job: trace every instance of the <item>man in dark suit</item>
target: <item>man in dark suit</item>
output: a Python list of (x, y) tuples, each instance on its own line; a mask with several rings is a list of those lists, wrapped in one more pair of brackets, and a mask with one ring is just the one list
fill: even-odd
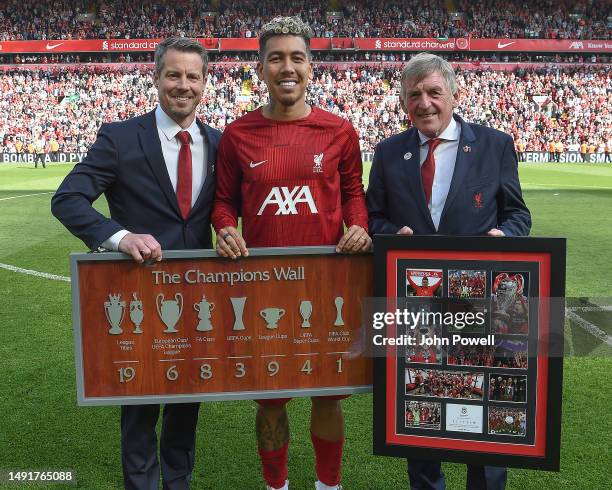
[[(410, 117), (413, 127), (383, 141), (376, 147), (367, 194), (370, 233), (417, 234), (513, 236), (528, 235), (531, 225), (530, 214), (523, 200), (518, 175), (518, 164), (511, 136), (477, 124), (469, 124), (453, 113), (459, 102), (459, 92), (452, 66), (440, 57), (422, 52), (411, 59), (402, 72), (400, 101), (404, 110)], [(440, 462), (410, 460), (408, 466), (411, 489), (438, 490), (446, 488)], [(468, 465), (467, 489), (502, 490), (505, 486), (507, 475), (505, 468)]]
[[(204, 91), (207, 68), (207, 53), (197, 41), (181, 38), (169, 38), (159, 44), (155, 54), (155, 85), (158, 91), (159, 105), (153, 112), (121, 122), (103, 124), (94, 143), (83, 162), (75, 166), (62, 183), (52, 200), (52, 212), (69, 230), (93, 250), (100, 248), (124, 252), (140, 263), (146, 260), (161, 261), (163, 249), (211, 248), (212, 244), (209, 219), (214, 195), (214, 165), (220, 132), (201, 123), (194, 117)], [(159, 405), (133, 405), (121, 407), (121, 441), (124, 482), (126, 488), (151, 490), (159, 487), (160, 466), (157, 459), (157, 437), (155, 429), (160, 410)], [(165, 405), (160, 441), (161, 469), (164, 489), (188, 489), (194, 462), (195, 432), (199, 408), (197, 402)], [(91, 205), (103, 192), (106, 197), (111, 215), (110, 219), (95, 210)]]

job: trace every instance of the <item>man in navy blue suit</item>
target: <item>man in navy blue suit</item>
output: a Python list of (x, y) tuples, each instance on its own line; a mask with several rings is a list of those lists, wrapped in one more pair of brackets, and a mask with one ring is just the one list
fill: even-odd
[[(159, 106), (150, 113), (121, 122), (103, 124), (85, 159), (68, 174), (52, 200), (52, 213), (93, 251), (102, 248), (124, 252), (140, 263), (146, 260), (161, 261), (163, 249), (212, 248), (211, 231), (209, 220), (215, 189), (214, 165), (220, 132), (198, 121), (195, 115), (204, 91), (207, 69), (207, 54), (199, 42), (182, 38), (169, 38), (159, 44), (155, 54), (155, 69), (154, 82), (158, 90)], [(159, 488), (160, 468), (157, 457), (157, 435), (155, 429), (160, 410), (160, 405), (129, 405), (121, 408), (121, 441), (124, 488), (154, 490)], [(160, 441), (161, 470), (164, 489), (188, 489), (194, 462), (195, 433), (199, 407), (197, 403), (165, 404)], [(92, 203), (104, 192), (112, 216), (108, 218), (92, 208)]]
[[(453, 68), (446, 60), (432, 54), (420, 53), (409, 61), (402, 72), (400, 101), (405, 112), (409, 115), (413, 127), (378, 144), (375, 151), (367, 195), (370, 233), (414, 235), (460, 235), (527, 236), (531, 226), (530, 214), (523, 200), (518, 175), (518, 164), (512, 138), (505, 133), (479, 125), (467, 123), (453, 113), (459, 102), (459, 92)], [(439, 461), (424, 461), (410, 460), (408, 466), (411, 488), (421, 490), (440, 490), (445, 488), (445, 482)], [(505, 469), (468, 464), (467, 489), (501, 490), (505, 488), (507, 473)]]

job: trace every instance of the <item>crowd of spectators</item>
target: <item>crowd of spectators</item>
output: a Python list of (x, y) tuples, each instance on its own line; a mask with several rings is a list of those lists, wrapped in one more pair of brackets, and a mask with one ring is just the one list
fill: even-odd
[[(611, 63), (612, 59), (612, 54), (590, 53), (532, 53), (528, 52), (508, 53), (482, 52), (450, 52), (442, 54), (444, 58), (452, 62), (472, 63), (476, 65), (494, 63), (581, 64)], [(0, 65), (7, 64), (39, 64), (44, 65), (86, 63), (145, 63), (153, 61), (153, 54), (149, 52), (130, 52), (106, 53), (8, 54), (0, 56)], [(312, 54), (314, 62), (378, 62), (402, 64), (409, 60), (413, 53), (409, 52), (349, 52), (315, 51)], [(257, 52), (208, 52), (208, 59), (213, 62), (256, 62), (259, 57)]]
[[(27, 152), (33, 149), (36, 141), (44, 140), (47, 149), (57, 147), (60, 152), (85, 152), (94, 140), (99, 126), (104, 122), (124, 119), (149, 111), (155, 106), (157, 97), (149, 66), (121, 70), (107, 67), (40, 68), (36, 70), (12, 69), (0, 73), (0, 152)], [(458, 111), (467, 121), (485, 124), (509, 133), (524, 145), (524, 151), (547, 151), (552, 140), (559, 139), (567, 149), (570, 145), (591, 144), (599, 151), (612, 139), (612, 68), (568, 68), (530, 72), (460, 71), (457, 77), (463, 96)], [(401, 108), (398, 97), (400, 85), (399, 70), (388, 66), (362, 66), (341, 68), (332, 64), (315, 65), (315, 74), (308, 93), (309, 102), (350, 120), (358, 130), (362, 150), (370, 152), (379, 141), (406, 128), (409, 123)], [(198, 116), (220, 130), (244, 113), (265, 103), (267, 99), (266, 87), (257, 77), (251, 64), (214, 64), (210, 69), (203, 101)]]
[(255, 37), (261, 25), (276, 15), (298, 15), (312, 27), (316, 37), (451, 37), (612, 39), (612, 3), (608, 0), (455, 0), (448, 2), (441, 0), (388, 0), (383, 3), (375, 0), (181, 0), (150, 2), (140, 2), (135, 0), (53, 0), (46, 2), (35, 0), (0, 0), (0, 40), (122, 38), (161, 38), (173, 35), (193, 37)]

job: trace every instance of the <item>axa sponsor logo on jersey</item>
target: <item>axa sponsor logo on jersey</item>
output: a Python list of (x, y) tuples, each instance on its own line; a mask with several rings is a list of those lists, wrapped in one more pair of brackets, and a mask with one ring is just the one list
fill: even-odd
[(273, 187), (263, 202), (257, 214), (258, 216), (262, 215), (268, 206), (272, 206), (273, 209), (276, 209), (274, 215), (298, 215), (297, 205), (304, 202), (312, 214), (319, 214), (309, 186), (305, 185), (302, 186), (295, 186), (291, 189), (285, 186), (277, 187)]

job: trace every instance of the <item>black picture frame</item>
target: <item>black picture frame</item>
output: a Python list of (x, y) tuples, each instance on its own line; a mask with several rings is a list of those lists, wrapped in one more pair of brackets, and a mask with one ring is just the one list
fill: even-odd
[[(479, 433), (453, 432), (439, 410), (435, 406), (437, 424), (433, 424), (434, 430), (408, 425), (406, 412), (410, 401), (427, 400), (427, 414), (435, 401), (442, 407), (455, 402), (455, 400), (408, 396), (408, 391), (398, 389), (403, 360), (396, 349), (389, 357), (390, 347), (374, 356), (373, 397), (373, 454), (389, 456), (496, 466), (559, 471), (563, 364), (563, 343), (566, 243), (565, 238), (377, 235), (374, 240), (375, 297), (395, 300), (407, 292), (399, 291), (400, 275), (405, 277), (411, 264), (442, 269), (447, 280), (448, 271), (464, 263), (477, 263), (487, 271), (489, 283), (493, 278), (493, 271), (502, 271), (517, 263), (518, 270), (528, 267), (533, 271), (529, 298), (537, 301), (535, 325), (530, 325), (526, 337), (537, 346), (535, 362), (530, 358), (531, 369), (517, 372), (528, 380), (534, 393), (523, 403), (507, 403), (489, 400), (489, 393), (484, 393), (481, 401), (464, 401), (475, 414), (482, 412), (482, 427), (488, 427), (490, 408), (496, 414), (505, 407), (512, 407), (511, 415), (523, 411), (520, 436), (512, 439), (509, 434), (482, 429)], [(464, 366), (449, 365), (448, 350), (444, 366), (415, 364), (419, 368), (436, 370), (469, 369)], [(486, 381), (495, 371), (507, 376), (513, 371), (492, 366), (476, 368), (485, 371)], [(405, 432), (401, 434), (400, 409), (403, 405)], [(491, 284), (487, 284), (487, 290), (491, 298)]]

